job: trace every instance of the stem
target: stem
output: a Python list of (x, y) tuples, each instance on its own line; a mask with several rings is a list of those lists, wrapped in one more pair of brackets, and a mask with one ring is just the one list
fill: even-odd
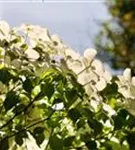
[(54, 127), (51, 131), (48, 142), (45, 148), (45, 150), (47, 150), (48, 146), (49, 146), (50, 140), (52, 136), (54, 129)]

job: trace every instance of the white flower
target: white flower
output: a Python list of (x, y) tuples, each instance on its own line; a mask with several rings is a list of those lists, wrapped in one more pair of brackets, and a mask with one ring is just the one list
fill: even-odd
[(128, 98), (125, 103), (125, 107), (129, 113), (133, 115), (134, 117), (135, 115), (135, 99), (132, 99)]
[(119, 75), (118, 78), (119, 80), (115, 82), (117, 83), (119, 88), (118, 91), (126, 98), (130, 98), (134, 99), (135, 97), (135, 91), (134, 93), (135, 87), (135, 77), (131, 77), (131, 70), (128, 68), (124, 70), (123, 75)]
[(93, 60), (93, 61), (91, 65), (92, 68), (94, 72), (98, 74), (98, 75), (102, 75), (104, 72), (104, 68), (103, 64), (100, 60), (97, 59)]
[(124, 70), (123, 75), (124, 79), (129, 82), (131, 81), (131, 70), (132, 69), (128, 68)]
[(84, 53), (84, 57), (87, 61), (88, 64), (90, 64), (93, 60), (95, 57), (97, 53), (98, 52), (94, 49), (89, 48), (85, 50)]
[(131, 70), (128, 68), (124, 70), (123, 75), (119, 76), (118, 77), (119, 80), (117, 81), (116, 82), (118, 86), (118, 90), (120, 94), (121, 93), (124, 97), (124, 100), (123, 98), (124, 102), (123, 102), (126, 110), (127, 109), (129, 112), (130, 113), (133, 115), (135, 115), (135, 77), (131, 77)]
[(25, 53), (29, 59), (33, 59), (32, 60), (40, 58), (39, 57), (39, 53), (36, 51), (32, 49), (29, 49), (25, 51)]
[[(65, 45), (64, 45), (62, 41), (59, 37), (58, 35), (54, 34), (51, 36), (52, 43), (53, 41), (54, 46), (60, 49), (63, 49)], [(58, 51), (59, 51), (59, 50), (58, 49)]]
[(84, 68), (84, 67), (81, 62), (82, 61), (69, 59), (66, 61), (69, 69), (70, 69), (77, 74), (83, 70)]
[(6, 22), (2, 20), (0, 22), (0, 39), (2, 39), (6, 38), (6, 40), (8, 36), (10, 31), (10, 27), (7, 22)]
[(21, 30), (27, 35), (27, 39), (28, 39), (32, 47), (35, 47), (38, 41), (41, 39), (45, 42), (51, 42), (51, 38), (49, 32), (47, 28), (43, 28), (37, 25), (35, 25), (23, 24), (22, 26), (21, 24), (20, 30)]
[(74, 60), (78, 60), (80, 57), (79, 53), (78, 53), (73, 50), (69, 48), (65, 50), (65, 53), (66, 57), (70, 57)]

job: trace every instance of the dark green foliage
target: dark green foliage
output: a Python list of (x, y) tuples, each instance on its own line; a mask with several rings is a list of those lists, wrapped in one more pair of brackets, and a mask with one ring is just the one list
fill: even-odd
[(17, 93), (13, 91), (9, 91), (11, 92), (7, 93), (4, 103), (4, 106), (6, 110), (7, 111), (17, 105), (18, 102), (19, 104), (19, 97)]
[(52, 135), (50, 139), (50, 143), (49, 141), (51, 149), (54, 150), (63, 150), (63, 142), (61, 138), (56, 135)]
[(63, 141), (64, 148), (65, 147), (67, 147), (71, 146), (75, 138), (74, 136), (72, 136), (65, 138)]
[(9, 148), (9, 146), (8, 139), (4, 139), (6, 140), (0, 142), (0, 149), (3, 150), (8, 150)]
[(44, 132), (44, 128), (40, 127), (36, 127), (33, 132), (33, 135), (36, 140), (37, 144), (39, 145), (44, 141), (45, 137)]
[(7, 68), (2, 68), (4, 69), (0, 69), (0, 81), (4, 84), (8, 84), (11, 79), (12, 79), (12, 75), (11, 74)]

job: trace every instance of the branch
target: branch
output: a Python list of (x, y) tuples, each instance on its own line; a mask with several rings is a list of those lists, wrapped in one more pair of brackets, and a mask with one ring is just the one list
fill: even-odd
[(22, 110), (14, 115), (13, 117), (0, 127), (0, 130), (7, 126), (11, 121), (12, 123), (12, 120), (23, 112), (26, 112), (29, 107), (36, 101), (40, 93), (32, 100), (34, 101), (32, 101)]
[(5, 140), (15, 136), (21, 133), (22, 132), (26, 131), (30, 128), (36, 125), (45, 121), (49, 120), (54, 113), (56, 111), (52, 111), (52, 113), (46, 118), (40, 120), (28, 126), (27, 126), (24, 128), (15, 133), (5, 137), (0, 141), (0, 146), (1, 144), (4, 140)]

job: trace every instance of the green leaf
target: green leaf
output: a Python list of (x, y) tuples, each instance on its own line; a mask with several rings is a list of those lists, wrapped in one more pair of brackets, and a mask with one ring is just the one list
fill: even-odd
[(0, 150), (8, 150), (9, 148), (8, 138), (7, 138), (1, 142), (0, 143)]
[(65, 93), (66, 101), (64, 101), (65, 105), (65, 106), (69, 108), (77, 99), (78, 98), (77, 91), (73, 88), (71, 89), (66, 89)]
[(17, 37), (11, 41), (10, 40), (10, 44), (16, 44), (20, 42), (21, 42), (21, 38), (19, 37)]
[(20, 147), (23, 143), (23, 139), (20, 135), (16, 135), (15, 137), (15, 141)]
[(67, 147), (71, 146), (75, 138), (74, 136), (71, 136), (66, 138), (63, 140), (63, 144), (66, 148)]
[(52, 150), (63, 150), (63, 143), (62, 139), (57, 136), (59, 135), (54, 135), (50, 138), (50, 142), (49, 143)]
[(8, 93), (7, 92), (6, 98), (4, 102), (4, 106), (6, 110), (7, 111), (15, 106), (16, 106), (17, 102), (18, 104), (20, 100), (19, 101), (19, 96), (15, 93), (17, 92), (11, 91)]
[(33, 132), (33, 135), (35, 139), (37, 144), (39, 145), (42, 144), (43, 140), (44, 142), (45, 137), (44, 132), (44, 128), (40, 127), (36, 127)]
[(131, 150), (134, 150), (135, 148), (135, 132), (134, 131), (129, 133), (128, 134), (126, 138), (127, 138), (127, 141)]
[(98, 150), (97, 147), (97, 143), (94, 141), (88, 141), (86, 144), (86, 145), (89, 150)]
[(126, 111), (123, 109), (121, 109), (116, 116), (113, 116), (114, 124), (114, 129), (117, 130), (122, 129), (122, 127), (126, 125), (126, 118), (128, 114), (127, 111)]
[(14, 50), (14, 51), (9, 50), (11, 51), (7, 51), (7, 55), (10, 56), (11, 60), (18, 59), (19, 58), (19, 54)]
[(4, 69), (0, 69), (0, 81), (4, 84), (8, 84), (9, 82), (12, 78), (13, 77), (8, 70), (9, 69), (2, 68)]
[[(112, 148), (112, 150), (129, 150), (128, 145), (122, 145), (119, 143), (117, 143), (113, 141), (109, 141), (108, 143)], [(134, 148), (135, 148), (135, 147), (134, 146)], [(132, 149), (131, 148), (131, 150), (132, 150)]]
[(125, 120), (120, 116), (115, 116), (114, 118), (113, 116), (114, 124), (114, 128), (115, 130), (119, 130), (122, 129), (122, 128), (125, 124)]
[(25, 90), (29, 93), (31, 93), (32, 89), (33, 89), (33, 85), (31, 80), (29, 78), (25, 78), (27, 79), (23, 82), (23, 86), (24, 90)]
[(111, 98), (111, 97), (115, 98), (118, 94), (118, 85), (114, 82), (111, 84), (107, 84), (106, 88), (102, 91), (99, 93), (104, 97)]
[(102, 132), (103, 126), (102, 124), (95, 119), (89, 119), (88, 122), (89, 126), (94, 130), (94, 133), (96, 136)]
[[(21, 132), (15, 136), (15, 140), (16, 144), (18, 144), (20, 146), (23, 144), (24, 140), (22, 140), (28, 138), (27, 132), (24, 130), (25, 131)], [(20, 128), (19, 130), (21, 130)], [(16, 129), (17, 129), (17, 128), (16, 127)]]
[(73, 120), (74, 124), (81, 116), (80, 112), (75, 108), (74, 108), (70, 110), (69, 109), (68, 116)]
[(20, 104), (16, 106), (15, 107), (13, 111), (15, 114), (16, 114), (24, 110), (26, 106), (24, 104)]
[(9, 46), (9, 42), (5, 39), (1, 40), (0, 41), (0, 47), (8, 47)]
[(53, 105), (56, 104), (62, 103), (63, 101), (63, 99), (59, 98), (55, 98), (53, 101)]
[(24, 44), (21, 45), (21, 48), (25, 50), (28, 49), (28, 45), (24, 43)]
[(41, 85), (41, 92), (43, 95), (48, 97), (49, 100), (52, 96), (54, 92), (54, 85), (52, 83), (46, 82), (45, 83)]

